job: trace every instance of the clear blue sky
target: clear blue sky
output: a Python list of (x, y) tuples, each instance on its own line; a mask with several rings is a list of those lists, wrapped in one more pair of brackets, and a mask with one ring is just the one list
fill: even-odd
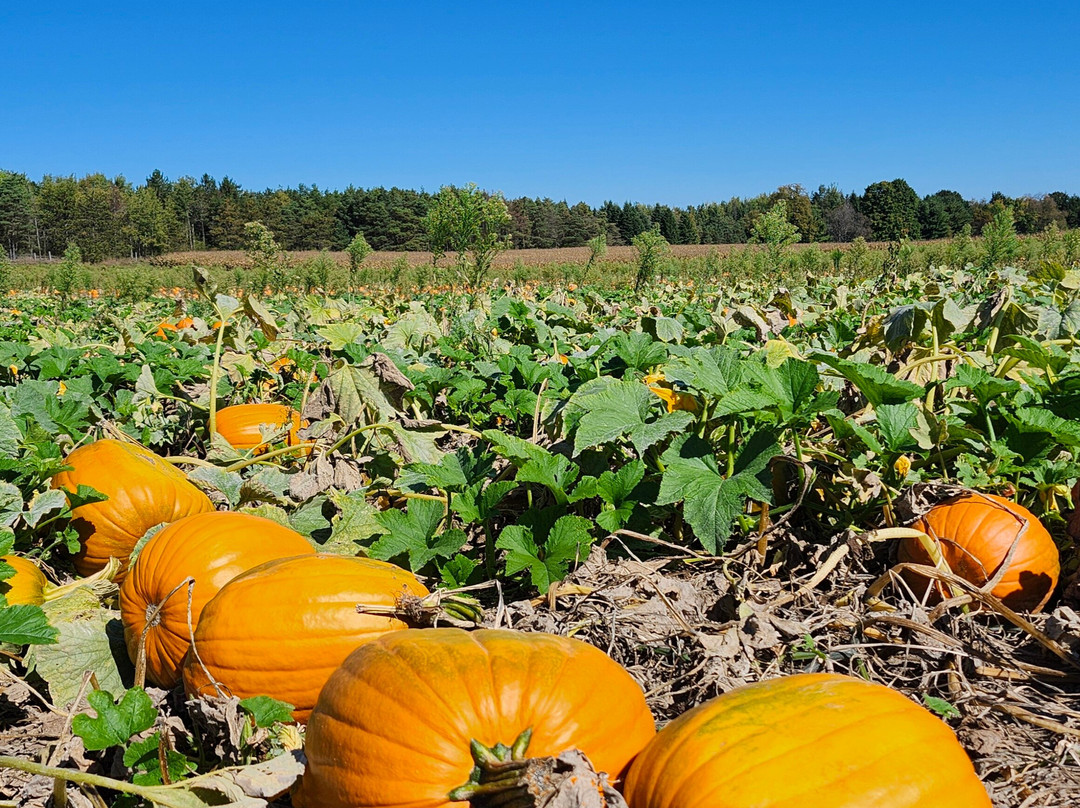
[(491, 190), (598, 204), (606, 199), (688, 204), (768, 192), (785, 183), (828, 184), (859, 191), (873, 181), (903, 177), (922, 195), (947, 187), (970, 197), (1080, 190), (1080, 4), (1073, 2), (786, 2), (759, 3), (599, 2), (459, 3), (415, 2), (87, 2), (0, 3), (0, 167), (31, 175), (102, 172), (140, 183), (156, 167), (170, 177), (227, 174), (250, 190), (299, 185), (427, 188), (472, 182)]

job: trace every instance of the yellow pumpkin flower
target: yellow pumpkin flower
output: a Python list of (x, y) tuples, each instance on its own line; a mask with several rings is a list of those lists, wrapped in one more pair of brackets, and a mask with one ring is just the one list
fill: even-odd
[(905, 478), (909, 472), (912, 464), (910, 459), (905, 455), (900, 455), (894, 463), (894, 470), (901, 479)]
[(655, 371), (644, 378), (645, 383), (651, 392), (664, 401), (669, 413), (679, 410), (691, 412), (698, 412), (698, 403), (694, 395), (677, 391), (668, 386), (661, 386), (666, 380), (663, 371)]
[(17, 377), (19, 374), (19, 367), (15, 364), (8, 365), (8, 369), (13, 376)]
[(65, 383), (61, 380), (59, 383), (57, 394), (59, 398), (64, 395), (67, 391), (67, 387)]

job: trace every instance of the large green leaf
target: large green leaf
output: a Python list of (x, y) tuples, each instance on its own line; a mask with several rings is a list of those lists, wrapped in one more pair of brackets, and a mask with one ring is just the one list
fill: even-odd
[(706, 550), (714, 554), (721, 550), (731, 534), (733, 523), (748, 499), (763, 502), (771, 502), (771, 491), (768, 487), (767, 471), (770, 459), (780, 453), (780, 448), (771, 434), (759, 431), (738, 452), (732, 476), (722, 476), (710, 448), (701, 441), (691, 438), (678, 447), (673, 446), (664, 456), (667, 467), (663, 474), (657, 504), (670, 504), (683, 500), (685, 518)]

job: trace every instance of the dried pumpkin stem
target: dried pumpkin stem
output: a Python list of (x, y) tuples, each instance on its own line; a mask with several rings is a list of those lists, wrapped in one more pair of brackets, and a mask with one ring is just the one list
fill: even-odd
[(431, 626), (446, 624), (461, 628), (474, 628), (482, 625), (484, 613), (479, 601), (456, 590), (448, 591), (438, 590), (422, 598), (408, 593), (399, 594), (393, 606), (377, 604), (356, 604), (356, 613), (394, 616), (416, 626)]

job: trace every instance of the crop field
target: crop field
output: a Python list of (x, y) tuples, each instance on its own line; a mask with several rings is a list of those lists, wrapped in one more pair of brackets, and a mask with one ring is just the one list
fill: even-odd
[(851, 793), (841, 805), (1057, 808), (1080, 804), (1080, 555), (1080, 260), (1071, 241), (1030, 238), (1002, 257), (980, 243), (871, 246), (858, 255), (823, 244), (777, 252), (773, 265), (757, 247), (677, 247), (646, 277), (640, 248), (613, 247), (591, 268), (589, 249), (503, 252), (479, 283), (451, 276), (452, 254), (429, 274), (431, 254), (371, 253), (351, 268), (345, 255), (296, 254), (261, 267), (253, 253), (167, 254), (152, 266), (124, 265), (8, 268), (19, 281), (0, 307), (0, 806), (394, 806), (708, 808), (716, 792), (746, 795), (734, 808), (801, 804), (799, 794)]
[[(496, 269), (511, 269), (519, 264), (528, 267), (539, 267), (567, 264), (584, 264), (589, 257), (589, 247), (569, 247), (540, 249), (514, 249), (501, 252), (495, 259), (493, 265)], [(151, 264), (159, 266), (187, 266), (191, 264), (228, 268), (250, 266), (251, 260), (244, 250), (172, 252), (153, 258)], [(395, 252), (391, 251), (373, 251), (365, 260), (365, 264), (374, 268), (387, 269), (404, 259), (411, 268), (432, 265), (434, 255), (428, 251)], [(692, 245), (676, 245), (669, 246), (673, 260), (704, 259), (711, 255), (721, 257), (748, 250), (744, 244)], [(607, 247), (607, 260), (616, 264), (632, 263), (635, 258), (635, 248), (628, 245)], [(820, 252), (830, 252), (838, 249), (846, 252), (851, 247), (849, 243), (816, 243), (792, 246), (793, 253), (808, 249)], [(319, 256), (319, 251), (298, 251), (290, 255), (299, 264)], [(329, 255), (339, 267), (347, 266), (348, 256), (343, 252), (333, 252)], [(867, 242), (868, 249), (882, 251), (887, 247), (887, 243)], [(452, 264), (457, 256), (451, 251), (442, 262)], [(918, 242), (927, 246), (945, 243), (945, 240)]]

